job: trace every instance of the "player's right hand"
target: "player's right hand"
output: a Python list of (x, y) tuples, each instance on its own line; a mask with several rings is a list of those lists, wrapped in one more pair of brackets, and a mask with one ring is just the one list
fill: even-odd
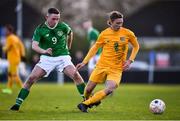
[(52, 54), (52, 48), (47, 48), (49, 49), (45, 50), (45, 54), (53, 55)]
[(80, 63), (76, 65), (76, 69), (79, 70), (86, 65), (84, 63)]

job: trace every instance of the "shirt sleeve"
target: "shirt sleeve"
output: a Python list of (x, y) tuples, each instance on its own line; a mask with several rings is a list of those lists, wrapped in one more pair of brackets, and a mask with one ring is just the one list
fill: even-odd
[(72, 31), (72, 30), (70, 26), (68, 24), (64, 23), (65, 27), (64, 31), (68, 36)]
[(35, 41), (39, 42), (41, 38), (40, 33), (38, 28), (36, 28), (36, 30), (34, 32), (32, 40)]
[(96, 42), (91, 48), (86, 56), (83, 61), (84, 64), (85, 62), (85, 64), (97, 53), (98, 49), (102, 47), (104, 43), (103, 34), (100, 34)]
[(72, 31), (71, 27), (69, 25), (67, 28), (67, 35), (69, 35)]
[(139, 50), (139, 44), (137, 38), (131, 30), (129, 36), (130, 39), (129, 40), (133, 48), (130, 56), (129, 59), (130, 60), (134, 61), (135, 58)]

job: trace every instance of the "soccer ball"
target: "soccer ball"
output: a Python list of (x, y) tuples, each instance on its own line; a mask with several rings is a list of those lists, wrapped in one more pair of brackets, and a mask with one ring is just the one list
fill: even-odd
[(160, 99), (155, 99), (152, 101), (151, 102), (149, 106), (150, 111), (155, 114), (162, 114), (165, 110), (166, 107), (164, 102)]

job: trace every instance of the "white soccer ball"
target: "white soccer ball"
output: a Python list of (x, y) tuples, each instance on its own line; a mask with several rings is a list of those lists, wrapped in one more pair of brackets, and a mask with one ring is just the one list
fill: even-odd
[(164, 101), (163, 101), (160, 99), (155, 99), (152, 101), (151, 102), (149, 106), (150, 111), (155, 114), (162, 114), (165, 110), (166, 107)]

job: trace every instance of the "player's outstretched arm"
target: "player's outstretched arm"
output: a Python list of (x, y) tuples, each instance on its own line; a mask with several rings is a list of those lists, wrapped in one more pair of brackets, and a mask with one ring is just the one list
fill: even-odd
[(89, 51), (85, 58), (84, 58), (83, 62), (76, 65), (76, 69), (78, 70), (85, 66), (87, 63), (91, 58), (92, 57), (96, 54), (99, 48), (97, 45), (98, 44), (94, 44)]
[(136, 38), (134, 40), (133, 38), (130, 42), (133, 48), (131, 54), (129, 58), (129, 60), (134, 61), (135, 58), (139, 50), (139, 44)]
[(80, 63), (76, 65), (76, 69), (79, 70), (87, 64), (81, 63)]
[(98, 44), (95, 43), (91, 48), (85, 58), (84, 57), (83, 63), (86, 64), (97, 52), (99, 48)]

